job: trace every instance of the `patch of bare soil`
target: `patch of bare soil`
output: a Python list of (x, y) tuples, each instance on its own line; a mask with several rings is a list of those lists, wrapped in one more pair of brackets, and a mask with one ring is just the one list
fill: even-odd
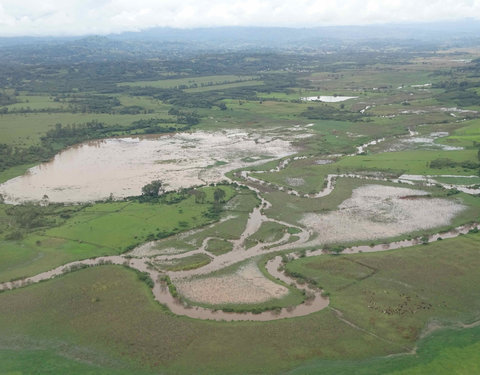
[(239, 268), (236, 272), (229, 275), (179, 280), (175, 282), (177, 289), (181, 295), (195, 302), (211, 304), (211, 305), (226, 304), (259, 303), (267, 301), (274, 298), (280, 298), (288, 294), (288, 289), (266, 278), (260, 271), (254, 262), (251, 262), (246, 265)]

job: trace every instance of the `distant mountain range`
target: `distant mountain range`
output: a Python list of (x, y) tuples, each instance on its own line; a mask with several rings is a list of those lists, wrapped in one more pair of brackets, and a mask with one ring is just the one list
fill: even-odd
[(418, 24), (396, 24), (361, 26), (339, 26), (308, 28), (237, 27), (224, 27), (189, 29), (155, 28), (137, 32), (128, 32), (103, 36), (63, 37), (18, 37), (0, 38), (0, 48), (3, 55), (39, 59), (46, 56), (66, 58), (80, 55), (98, 59), (143, 56), (157, 56), (161, 52), (167, 56), (203, 51), (228, 51), (255, 50), (268, 51), (281, 49), (286, 50), (322, 50), (329, 51), (352, 48), (377, 49), (393, 47), (400, 48), (430, 47), (434, 49), (441, 47), (470, 46), (480, 45), (480, 21), (464, 20), (455, 22), (441, 22)]

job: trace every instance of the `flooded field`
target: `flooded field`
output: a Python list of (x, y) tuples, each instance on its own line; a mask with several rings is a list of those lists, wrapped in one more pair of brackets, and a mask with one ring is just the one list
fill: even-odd
[(438, 227), (450, 224), (451, 220), (466, 207), (450, 200), (435, 198), (428, 198), (426, 191), (405, 188), (376, 185), (366, 185), (354, 190), (351, 197), (340, 204), (337, 210), (323, 215), (315, 214), (306, 214), (301, 222), (320, 236), (315, 240), (319, 244), (354, 241), (371, 240), (392, 237), (414, 231)]
[[(226, 320), (270, 320), (307, 315), (325, 308), (330, 301), (318, 290), (303, 286), (280, 271), (281, 257), (276, 257), (267, 262), (266, 271), (274, 277), (307, 292), (309, 297), (305, 303), (259, 314), (222, 312), (194, 305), (255, 304), (282, 299), (289, 295), (289, 289), (267, 277), (258, 267), (257, 260), (267, 253), (285, 252), (292, 258), (298, 249), (312, 247), (307, 256), (325, 254), (322, 246), (335, 243), (385, 239), (421, 230), (445, 226), (466, 207), (456, 201), (429, 197), (425, 190), (370, 184), (359, 187), (335, 209), (325, 213), (307, 213), (294, 225), (271, 218), (266, 212), (272, 205), (252, 183), (262, 186), (264, 182), (249, 175), (249, 170), (243, 170), (238, 174), (262, 203), (250, 206), (238, 234), (224, 241), (230, 245), (229, 252), (216, 254), (207, 251), (209, 241), (223, 238), (208, 232), (214, 227), (235, 220), (240, 213), (225, 216), (216, 223), (177, 235), (176, 240), (169, 239), (144, 243), (126, 255), (86, 259), (12, 283), (5, 283), (0, 287), (10, 289), (63, 274), (81, 263), (86, 266), (106, 264), (122, 264), (149, 274), (154, 284), (152, 291), (156, 300), (167, 305), (173, 313), (203, 319)], [(142, 186), (156, 179), (162, 180), (167, 191), (224, 180), (227, 171), (263, 163), (270, 159), (279, 159), (277, 167), (269, 169), (271, 173), (283, 171), (292, 161), (308, 158), (304, 156), (290, 156), (298, 151), (290, 144), (297, 136), (277, 134), (258, 134), (231, 130), (222, 132), (194, 132), (142, 138), (117, 138), (85, 143), (68, 149), (57, 155), (52, 161), (33, 168), (26, 174), (0, 185), (0, 192), (7, 202), (40, 201), (46, 195), (51, 202), (83, 202), (107, 198), (111, 195), (116, 198), (140, 194)], [(327, 196), (335, 189), (336, 181), (339, 177), (388, 181), (387, 177), (350, 174), (328, 174), (324, 189), (314, 194), (302, 196), (307, 199), (316, 199)], [(246, 240), (260, 231), (264, 223), (274, 223), (286, 228), (279, 237), (266, 238), (249, 247)], [(210, 261), (193, 268), (166, 269), (155, 265), (174, 265), (194, 256), (207, 257)], [(411, 130), (403, 142), (434, 144), (434, 140), (448, 134), (439, 132), (422, 137)], [(357, 147), (355, 155), (365, 153), (370, 146), (375, 146), (386, 141), (383, 137)], [(175, 298), (162, 280), (163, 275), (168, 275), (170, 281), (177, 289), (180, 299)], [(285, 181), (292, 187), (305, 185), (305, 178), (287, 176)], [(369, 247), (367, 251), (382, 251), (395, 247), (397, 243)], [(316, 165), (332, 164), (333, 154), (315, 160)], [(350, 253), (365, 251), (365, 246), (355, 246), (344, 251)], [(219, 271), (242, 262), (246, 263), (225, 274)], [(399, 243), (398, 247), (412, 246), (419, 241), (415, 240)], [(307, 126), (295, 125), (294, 129), (308, 133)], [(302, 195), (292, 189), (289, 194)]]
[(227, 132), (197, 132), (140, 138), (118, 138), (101, 140), (84, 143), (70, 148), (56, 155), (52, 161), (32, 168), (24, 175), (8, 181), (0, 186), (0, 192), (7, 203), (17, 203), (27, 201), (39, 201), (46, 196), (50, 202), (88, 202), (107, 198), (112, 194), (114, 198), (118, 198), (140, 194), (142, 186), (156, 179), (163, 180), (166, 190), (170, 190), (221, 181), (227, 171), (267, 160), (271, 158), (278, 158), (293, 154), (295, 150), (288, 140), (231, 130)]

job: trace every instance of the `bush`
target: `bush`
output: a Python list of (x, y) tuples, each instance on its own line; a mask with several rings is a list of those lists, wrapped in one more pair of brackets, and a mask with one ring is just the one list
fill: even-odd
[(154, 286), (154, 283), (150, 276), (147, 272), (140, 272), (140, 270), (137, 274), (139, 280), (145, 283), (151, 288), (155, 287)]
[(24, 234), (22, 231), (18, 230), (14, 230), (6, 235), (5, 238), (7, 240), (17, 241), (23, 239), (24, 235)]

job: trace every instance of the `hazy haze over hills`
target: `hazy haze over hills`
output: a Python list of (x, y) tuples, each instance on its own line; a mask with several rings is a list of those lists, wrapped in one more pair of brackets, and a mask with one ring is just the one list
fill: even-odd
[(116, 55), (125, 53), (130, 54), (140, 53), (147, 54), (162, 51), (188, 50), (192, 51), (205, 50), (233, 50), (260, 49), (264, 50), (281, 49), (299, 49), (310, 48), (331, 50), (333, 48), (346, 48), (350, 45), (363, 45), (368, 48), (383, 48), (393, 43), (397, 47), (408, 47), (420, 44), (431, 49), (441, 47), (478, 45), (480, 41), (480, 21), (470, 20), (446, 22), (350, 26), (332, 26), (309, 28), (264, 27), (223, 27), (184, 29), (158, 27), (136, 32), (127, 32), (103, 36), (93, 35), (88, 36), (40, 37), (0, 37), (0, 48), (6, 48), (11, 52), (28, 45), (31, 51), (36, 50), (39, 55), (55, 55), (57, 51), (64, 55), (71, 49), (74, 54), (82, 51), (112, 53)]

